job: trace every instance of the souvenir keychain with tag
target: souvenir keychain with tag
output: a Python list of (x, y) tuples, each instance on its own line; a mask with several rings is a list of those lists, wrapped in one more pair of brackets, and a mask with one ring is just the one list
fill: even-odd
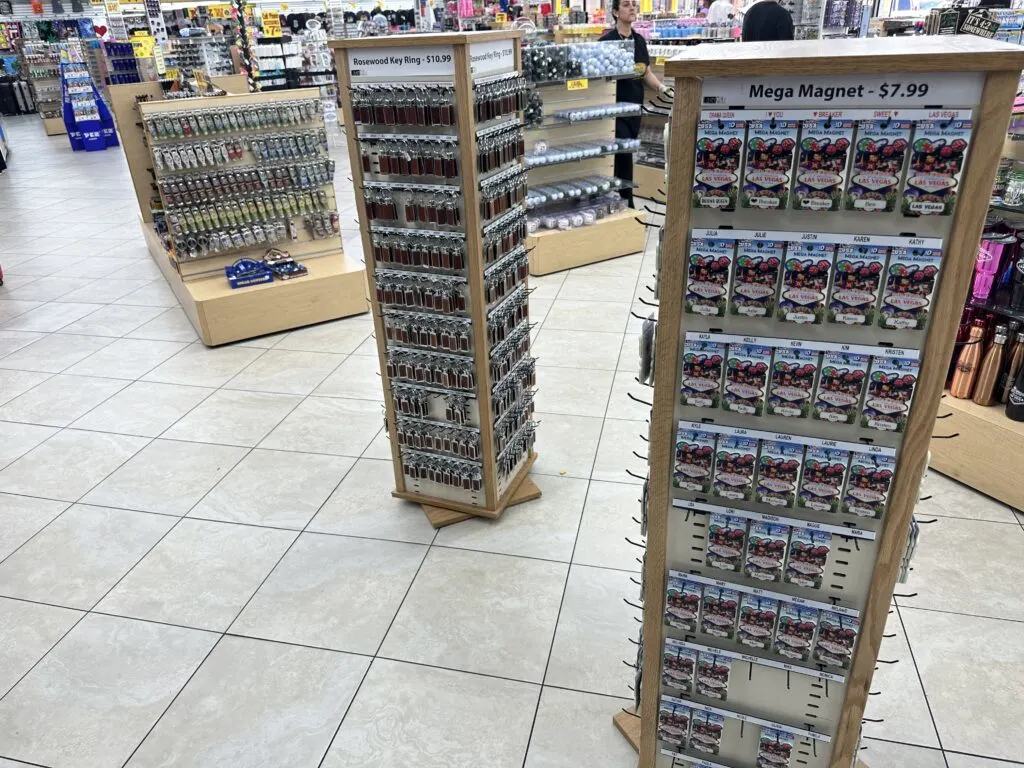
[(814, 659), (829, 665), (846, 669), (850, 667), (853, 651), (859, 631), (859, 622), (857, 618), (831, 611), (823, 611), (819, 623), (818, 634), (814, 650)]
[(688, 260), (688, 272), (685, 296), (685, 313), (709, 316), (724, 317), (729, 284), (729, 280), (735, 241), (720, 239), (694, 239), (691, 243), (690, 254)]
[(747, 532), (747, 521), (741, 517), (720, 513), (709, 514), (707, 541), (706, 562), (711, 568), (738, 573), (741, 569)]
[(851, 457), (849, 476), (841, 508), (843, 513), (872, 518), (881, 518), (885, 511), (895, 470), (895, 458), (876, 454), (854, 452)]
[(867, 390), (861, 416), (861, 426), (872, 429), (900, 433), (905, 430), (920, 367), (916, 360), (889, 356), (875, 356), (872, 360), (871, 371), (868, 377)]
[(726, 347), (723, 343), (689, 338), (689, 334), (684, 343), (680, 398), (681, 404), (703, 408), (718, 408), (720, 403), (724, 360)]
[(878, 324), (883, 329), (923, 330), (926, 326), (932, 297), (940, 269), (942, 256), (941, 250), (898, 247), (892, 249), (880, 308)]
[(701, 607), (700, 624), (700, 631), (718, 638), (731, 640), (735, 635), (738, 612), (739, 593), (735, 590), (708, 585), (704, 589)]
[(952, 215), (958, 195), (957, 189), (965, 161), (973, 126), (972, 120), (937, 119), (917, 122), (903, 197), (902, 210), (905, 215)]
[(781, 508), (791, 508), (795, 505), (796, 491), (798, 485), (804, 450), (802, 445), (790, 442), (766, 440), (761, 442), (755, 497), (758, 502)]
[(843, 325), (873, 325), (885, 267), (888, 249), (882, 246), (839, 245), (833, 283), (828, 306), (828, 322)]
[(844, 486), (850, 455), (846, 450), (813, 446), (808, 446), (805, 453), (803, 470), (797, 505), (820, 512), (834, 513), (839, 511), (842, 490)]
[(773, 317), (784, 253), (785, 244), (780, 241), (740, 240), (735, 260), (734, 275), (729, 303), (729, 308), (732, 315), (751, 317)]
[(742, 164), (746, 124), (742, 120), (714, 118), (702, 116), (697, 128), (698, 136), (696, 148), (695, 179), (691, 198), (693, 207), (730, 211), (735, 209), (738, 193), (739, 174)]
[(829, 556), (832, 534), (826, 531), (811, 528), (796, 527), (792, 530), (784, 582), (811, 589), (819, 589), (822, 584), (825, 567)]
[(853, 353), (828, 351), (824, 353), (821, 373), (814, 399), (812, 418), (837, 424), (855, 424), (864, 389), (870, 358), (866, 355)]
[(817, 351), (794, 347), (779, 346), (775, 348), (767, 399), (768, 413), (789, 418), (807, 418), (811, 409), (811, 398), (819, 364), (820, 355)]
[(810, 659), (813, 640), (818, 624), (820, 613), (818, 609), (787, 602), (780, 604), (779, 619), (773, 645), (774, 652), (790, 660), (805, 662)]
[(759, 738), (756, 768), (790, 768), (792, 759), (796, 744), (796, 738), (793, 733), (775, 728), (762, 727)]
[(717, 755), (721, 749), (722, 735), (725, 725), (725, 717), (719, 714), (705, 711), (694, 711), (692, 717), (690, 743), (691, 749), (710, 755)]
[(749, 500), (752, 495), (753, 481), (756, 465), (758, 442), (755, 438), (738, 435), (720, 435), (716, 448), (714, 479), (712, 491), (715, 496), (736, 501)]
[(820, 212), (839, 210), (846, 182), (846, 176), (854, 125), (851, 119), (828, 117), (822, 119), (803, 120), (792, 203), (793, 209)]
[(753, 521), (750, 526), (747, 542), (743, 573), (750, 578), (766, 582), (777, 582), (782, 580), (782, 575), (790, 534), (790, 527), (786, 525), (761, 521)]
[(677, 703), (669, 700), (663, 696), (659, 706), (658, 729), (658, 738), (681, 749), (686, 749), (691, 727), (690, 720), (693, 713), (691, 709), (682, 702)]
[(820, 324), (824, 322), (826, 298), (832, 270), (835, 248), (833, 244), (796, 242), (788, 244), (777, 311), (778, 320), (803, 324)]
[(741, 197), (741, 207), (768, 210), (785, 210), (788, 206), (799, 121), (772, 118), (768, 120), (749, 121), (744, 176)]
[(913, 125), (912, 121), (889, 117), (884, 119), (858, 121), (856, 145), (844, 207), (848, 210), (868, 212), (891, 212), (896, 210), (908, 147)]
[(767, 387), (768, 374), (773, 348), (755, 344), (732, 344), (728, 348), (725, 370), (723, 405), (724, 410), (760, 417), (763, 411)]
[(710, 492), (715, 461), (715, 449), (716, 439), (713, 433), (701, 430), (681, 429), (677, 432), (673, 486), (686, 490), (706, 494)]
[(744, 594), (741, 599), (738, 626), (737, 640), (743, 645), (761, 650), (769, 650), (775, 633), (775, 628), (779, 610), (779, 602), (775, 599), (752, 594)]
[(698, 695), (723, 701), (727, 700), (729, 680), (732, 668), (732, 662), (731, 658), (706, 651), (701, 651), (698, 655), (695, 676), (695, 688)]
[(672, 572), (668, 579), (666, 598), (665, 623), (669, 626), (690, 632), (697, 631), (703, 593), (703, 588), (701, 584), (686, 579), (683, 575)]
[(697, 651), (686, 647), (679, 642), (670, 638), (666, 638), (662, 667), (662, 681), (665, 686), (675, 689), (685, 695), (690, 695), (693, 690), (694, 676), (697, 660)]

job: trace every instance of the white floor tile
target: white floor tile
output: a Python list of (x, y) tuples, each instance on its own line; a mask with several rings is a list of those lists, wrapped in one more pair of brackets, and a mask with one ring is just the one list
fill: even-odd
[(545, 687), (542, 693), (524, 768), (564, 768), (568, 766), (586, 766), (590, 768), (634, 768), (638, 755), (612, 724), (612, 717), (624, 707), (633, 705), (631, 701), (609, 697)]
[(43, 337), (0, 359), (0, 368), (56, 373), (60, 372), (111, 343), (112, 339), (106, 338), (55, 333)]
[(0, 697), (7, 693), (64, 635), (84, 614), (79, 611), (0, 597)]
[(68, 503), (31, 497), (6, 494), (0, 494), (0, 560), (4, 559), (36, 534), (68, 507)]
[(76, 421), (73, 426), (80, 429), (153, 437), (157, 437), (210, 395), (217, 390), (208, 388), (137, 381), (131, 384)]
[(180, 420), (164, 434), (166, 438), (254, 447), (284, 419), (302, 400), (298, 396), (266, 393), (220, 390), (209, 397)]
[(124, 388), (128, 382), (87, 376), (58, 374), (44, 381), (25, 393), (0, 406), (0, 420), (19, 422), (58, 427), (67, 426)]

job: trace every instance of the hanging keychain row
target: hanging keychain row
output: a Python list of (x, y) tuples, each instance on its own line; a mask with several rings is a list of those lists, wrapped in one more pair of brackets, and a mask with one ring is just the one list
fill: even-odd
[(519, 364), (511, 374), (493, 387), (491, 399), (492, 407), (492, 415), (495, 420), (500, 419), (504, 413), (515, 406), (526, 397), (532, 397), (532, 389), (536, 383), (536, 361), (531, 357)]
[(150, 136), (154, 139), (183, 138), (211, 135), (264, 128), (292, 126), (321, 119), (322, 109), (319, 99), (312, 99), (240, 106), (194, 109), (187, 112), (173, 112), (145, 117), (145, 124)]
[(392, 192), (385, 188), (367, 186), (363, 192), (368, 216), (372, 219), (383, 221), (400, 222), (400, 205), (405, 224), (430, 224), (456, 227), (461, 225), (461, 214), (459, 206), (461, 195), (458, 189), (409, 190)]
[(253, 138), (247, 143), (249, 148), (257, 160), (264, 162), (286, 159), (291, 160), (309, 157), (320, 157), (321, 150), (325, 153), (329, 153), (329, 145), (326, 131), (322, 129), (317, 131), (284, 134)]
[(371, 232), (374, 259), (377, 264), (399, 267), (415, 267), (450, 270), (460, 272), (464, 271), (466, 267), (465, 241), (462, 237), (441, 233), (427, 233), (411, 230), (399, 232)]
[(494, 222), (485, 229), (482, 240), (484, 261), (486, 266), (490, 266), (507, 254), (524, 243), (528, 233), (525, 213), (520, 211), (518, 215), (512, 215), (506, 220), (501, 220)]
[(174, 252), (176, 260), (203, 258), (242, 248), (250, 248), (259, 245), (271, 245), (290, 238), (289, 225), (283, 221), (264, 224), (192, 235), (180, 235), (172, 238)]
[(447, 389), (453, 389), (473, 391), (476, 385), (474, 362), (469, 358), (398, 349), (388, 349), (386, 353), (386, 374), (391, 378), (417, 383), (429, 384)]
[(529, 323), (522, 323), (499, 347), (492, 351), (489, 365), (492, 382), (500, 381), (512, 371), (518, 363), (528, 355), (530, 350)]
[(368, 139), (360, 138), (359, 143), (363, 172), (405, 176), (433, 176), (452, 179), (459, 177), (458, 149), (453, 141), (438, 137), (417, 136), (413, 139), (398, 135), (384, 139), (375, 135)]
[(489, 312), (487, 321), (488, 339), (492, 348), (498, 345), (511, 335), (518, 325), (528, 319), (528, 291), (524, 286), (520, 286), (501, 305)]
[(413, 480), (424, 480), (465, 490), (480, 491), (484, 485), (480, 465), (456, 459), (447, 459), (429, 454), (413, 453), (406, 449), (402, 453), (403, 474)]
[(534, 404), (532, 394), (528, 392), (526, 398), (508, 410), (494, 425), (494, 438), (496, 452), (500, 454), (508, 445), (523, 424), (530, 420), (534, 412)]
[(464, 312), (468, 311), (468, 286), (465, 278), (394, 271), (390, 270), (375, 270), (375, 277), (377, 301), (382, 305), (405, 307), (421, 310), (437, 311), (445, 313)]
[(243, 197), (247, 198), (262, 192), (317, 188), (332, 182), (334, 171), (334, 160), (322, 160), (309, 163), (293, 165), (287, 167), (244, 169), (228, 171), (217, 171), (178, 177), (161, 178), (156, 183), (165, 207), (211, 202), (224, 202), (234, 198)]
[(339, 217), (336, 211), (331, 210), (310, 214), (303, 217), (303, 222), (308, 232), (313, 239), (324, 239), (333, 237), (340, 234), (340, 226)]
[(428, 84), (403, 86), (383, 85), (360, 85), (351, 87), (351, 101), (355, 122), (362, 125), (442, 127), (456, 125), (456, 114), (454, 86), (445, 84)]
[(469, 353), (472, 348), (472, 337), (470, 320), (466, 318), (449, 317), (401, 312), (384, 312), (383, 317), (384, 332), (388, 341), (400, 345), (407, 345), (429, 349), (433, 351), (451, 353)]
[(513, 438), (509, 440), (507, 446), (497, 459), (497, 471), (499, 478), (505, 477), (513, 472), (518, 466), (523, 457), (532, 449), (535, 443), (536, 427), (534, 422), (527, 422)]
[(484, 275), (484, 293), (486, 301), (489, 304), (500, 301), (519, 285), (528, 278), (529, 266), (528, 256), (525, 248), (520, 247), (487, 270)]
[(331, 200), (323, 189), (315, 192), (292, 192), (240, 201), (213, 204), (166, 211), (164, 218), (168, 230), (172, 235), (191, 234), (244, 225), (265, 224), (272, 221), (329, 210)]
[(164, 147), (154, 147), (152, 151), (155, 170), (159, 171), (170, 170), (174, 171), (218, 166), (241, 160), (244, 156), (245, 147), (241, 139), (228, 139)]
[[(442, 396), (417, 387), (398, 385), (393, 385), (392, 394), (395, 410), (402, 414), (426, 418), (431, 418), (431, 402), (433, 398)], [(460, 394), (447, 394), (443, 396), (445, 402), (445, 419), (454, 424), (461, 425), (469, 423), (469, 398)]]
[(477, 169), (479, 173), (486, 173), (519, 159), (525, 154), (525, 137), (521, 125), (517, 123), (498, 131), (477, 136)]
[(506, 212), (516, 205), (524, 202), (527, 194), (527, 173), (521, 167), (511, 174), (490, 180), (481, 185), (480, 196), (480, 217), (485, 221), (489, 220)]
[(426, 424), (409, 419), (398, 418), (396, 422), (396, 436), (398, 444), (410, 448), (450, 454), (469, 461), (478, 461), (481, 456), (481, 443), (479, 431), (470, 428), (441, 425)]
[(518, 112), (525, 109), (527, 101), (527, 85), (525, 79), (517, 73), (485, 82), (473, 83), (475, 116), (478, 124)]

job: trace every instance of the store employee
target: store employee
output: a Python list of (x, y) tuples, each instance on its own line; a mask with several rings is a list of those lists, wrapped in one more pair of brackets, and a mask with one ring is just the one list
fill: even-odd
[[(644, 97), (644, 84), (662, 94), (670, 90), (649, 70), (650, 60), (646, 41), (641, 35), (633, 33), (632, 26), (637, 17), (639, 6), (639, 0), (613, 0), (612, 13), (616, 25), (601, 35), (601, 40), (632, 40), (634, 44), (634, 58), (638, 70), (643, 70), (643, 78), (618, 80), (616, 91), (616, 101), (642, 104)], [(639, 138), (641, 116), (616, 117), (615, 138)], [(614, 173), (616, 177), (631, 182), (633, 178), (633, 156), (629, 152), (615, 155), (614, 164)], [(633, 208), (632, 189), (620, 191)]]

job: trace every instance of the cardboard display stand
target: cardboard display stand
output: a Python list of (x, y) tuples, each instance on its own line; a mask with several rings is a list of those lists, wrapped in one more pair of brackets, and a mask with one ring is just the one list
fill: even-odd
[[(950, 420), (935, 422), (959, 317), (970, 281), (988, 200), (1024, 58), (1021, 47), (964, 36), (784, 42), (693, 47), (666, 62), (665, 71), (677, 85), (668, 150), (668, 197), (659, 279), (660, 295), (650, 436), (639, 749), (641, 768), (699, 765), (754, 768), (761, 749), (774, 750), (791, 737), (793, 763), (810, 768), (849, 768), (856, 763), (862, 718), (935, 424), (947, 432)], [(899, 205), (891, 212), (793, 206), (793, 197), (774, 208), (743, 207), (765, 175), (743, 180), (734, 210), (691, 207), (701, 118), (708, 133), (727, 120), (777, 127), (777, 121), (896, 119), (915, 119), (915, 137), (907, 148), (908, 178), (898, 182), (901, 196), (911, 176), (919, 189), (937, 169), (954, 167), (954, 183), (935, 182), (927, 194), (907, 196), (910, 213), (941, 211), (941, 215), (904, 215)], [(690, 257), (699, 238), (785, 239), (788, 259), (805, 242), (876, 246), (901, 258), (915, 249), (941, 248), (941, 264), (922, 329), (865, 324), (839, 325), (834, 321), (792, 322), (796, 309), (765, 317), (697, 312), (685, 305)], [(843, 344), (881, 356), (902, 354), (921, 363), (906, 419), (896, 431), (872, 430), (853, 424), (688, 406), (680, 398), (684, 339), (723, 339), (731, 345), (773, 343), (775, 348), (838, 349)], [(677, 485), (677, 430), (691, 426), (738, 438), (789, 442), (802, 451), (849, 448), (896, 461), (884, 509), (873, 518), (803, 506), (768, 507), (727, 487), (742, 473), (726, 464), (722, 492), (692, 493)], [(813, 649), (801, 660), (699, 627), (693, 632), (665, 622), (669, 572), (695, 588), (716, 620), (725, 589), (770, 604), (822, 611)], [(785, 538), (800, 525), (831, 533), (831, 548), (818, 585), (758, 575), (722, 565), (730, 547), (713, 549), (724, 529), (708, 516), (727, 512), (740, 531), (753, 520), (782, 526)], [(708, 697), (715, 686), (699, 675), (689, 691), (663, 665), (670, 654), (674, 665), (688, 649), (701, 649), (724, 668), (726, 694)], [(944, 129), (967, 125), (969, 144), (964, 165), (946, 166), (943, 143), (921, 140), (931, 119)], [(746, 139), (747, 163), (775, 141), (751, 143), (754, 127)], [(753, 391), (737, 384), (731, 390), (726, 367), (727, 397), (742, 399)], [(793, 191), (815, 178), (796, 167)], [(923, 305), (892, 300), (911, 316)], [(802, 121), (800, 139), (821, 139)], [(809, 298), (794, 291), (780, 294), (799, 302)], [(896, 297), (903, 284), (888, 281)], [(949, 203), (948, 188), (956, 191), (956, 204)]]

